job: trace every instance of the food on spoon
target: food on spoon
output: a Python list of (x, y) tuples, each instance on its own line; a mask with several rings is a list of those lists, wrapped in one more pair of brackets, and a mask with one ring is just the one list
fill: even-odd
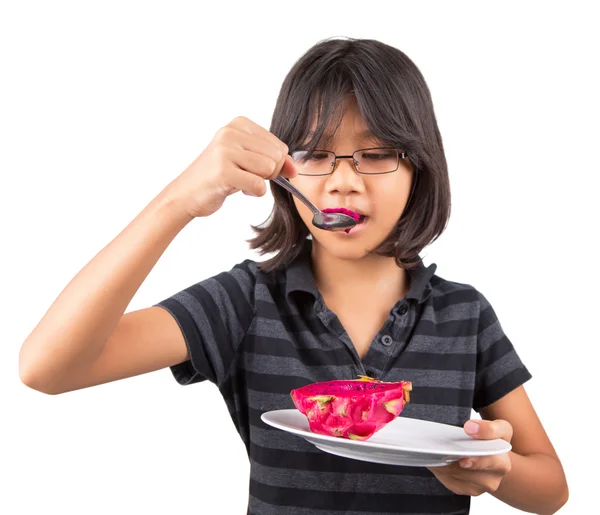
[(336, 380), (313, 383), (291, 391), (291, 397), (297, 409), (307, 416), (311, 432), (356, 440), (366, 440), (399, 415), (410, 398), (412, 383), (407, 381), (393, 382), (386, 382), (362, 376), (355, 380)]
[[(357, 223), (361, 223), (365, 217), (351, 210), (341, 207), (339, 208), (328, 208), (322, 209), (322, 212), (327, 213), (341, 213), (349, 216), (353, 218)], [(352, 227), (345, 229), (345, 233), (349, 233)]]

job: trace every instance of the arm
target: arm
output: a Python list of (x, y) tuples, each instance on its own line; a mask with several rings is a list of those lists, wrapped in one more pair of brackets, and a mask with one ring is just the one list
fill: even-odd
[[(494, 456), (466, 458), (445, 467), (430, 468), (436, 477), (450, 490), (461, 495), (479, 495), (486, 492), (491, 494), (506, 503), (521, 510), (542, 515), (552, 514), (559, 510), (568, 500), (568, 488), (563, 470), (557, 455), (530, 402), (524, 388), (520, 386), (491, 405), (481, 410), (483, 420), (468, 421), (465, 425), (465, 432), (474, 438), (481, 439), (492, 439), (501, 438), (512, 443), (513, 448), (509, 453)], [(475, 433), (471, 428), (478, 428)]]
[[(73, 278), (23, 344), (19, 358), (19, 370), (22, 381), (32, 388), (50, 394), (55, 394), (161, 368), (174, 361), (186, 360), (187, 351), (177, 326), (164, 311), (156, 307), (122, 316), (131, 299), (174, 237), (192, 219), (176, 208), (168, 197), (162, 194), (151, 202), (130, 224)], [(152, 351), (141, 357), (139, 345), (152, 343)], [(157, 338), (162, 339), (163, 347), (158, 346)]]
[(513, 434), (511, 441), (513, 449), (509, 454), (511, 465), (510, 471), (502, 480), (498, 489), (492, 494), (504, 502), (519, 509), (540, 514), (553, 514), (568, 501), (568, 488), (563, 468), (555, 451), (523, 387), (520, 387), (480, 412), (485, 420), (505, 420), (512, 426)]
[(35, 389), (51, 395), (135, 375), (183, 362), (189, 357), (184, 338), (175, 319), (158, 306), (123, 315), (135, 293), (175, 236), (195, 217), (209, 216), (220, 208), (228, 195), (241, 191), (257, 196), (266, 194), (266, 180), (281, 174), (292, 178), (295, 174), (294, 166), (288, 158), (286, 145), (265, 129), (245, 118), (239, 117), (218, 131), (211, 143), (190, 166), (161, 192), (118, 236), (103, 249), (72, 279), (25, 341), (19, 354), (19, 372), (22, 382)]

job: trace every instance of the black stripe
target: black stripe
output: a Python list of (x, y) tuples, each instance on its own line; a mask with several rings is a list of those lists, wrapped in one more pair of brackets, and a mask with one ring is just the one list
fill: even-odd
[[(203, 346), (214, 346), (218, 341), (219, 345), (218, 352), (215, 353), (221, 361), (221, 369), (226, 372), (234, 356), (233, 346), (231, 341), (232, 339), (223, 322), (219, 308), (210, 292), (199, 282), (185, 290), (196, 299), (201, 305), (214, 337), (213, 341), (195, 341), (196, 346), (203, 348), (193, 349), (197, 354), (201, 354), (207, 361), (211, 361), (205, 352)], [(214, 369), (213, 372), (214, 377), (209, 377), (210, 381), (217, 382), (223, 378), (216, 377)], [(209, 362), (208, 366), (212, 367)]]
[[(377, 494), (342, 492), (327, 492), (303, 489), (272, 487), (251, 479), (250, 484), (250, 494), (263, 502), (279, 506), (285, 506), (303, 508), (310, 508), (314, 510), (325, 510), (329, 512), (354, 511), (361, 511), (369, 513), (409, 513), (413, 514), (424, 513), (442, 513), (446, 514), (450, 511), (469, 510), (470, 496), (458, 496), (449, 492), (448, 495), (441, 496), (404, 494)], [(285, 504), (280, 503), (283, 499)]]
[(489, 366), (496, 362), (500, 359), (514, 350), (513, 346), (509, 339), (504, 334), (499, 340), (491, 344), (477, 356), (477, 371), (479, 372)]
[[(424, 477), (433, 477), (432, 473), (425, 467), (407, 467), (366, 462), (336, 456), (317, 449), (311, 443), (305, 443), (317, 452), (270, 449), (251, 442), (250, 446), (251, 460), (264, 466), (274, 468), (302, 470), (313, 472), (354, 474), (379, 474)], [(302, 438), (299, 436), (289, 434), (290, 438)], [(280, 430), (272, 428), (273, 432)]]
[(205, 351), (202, 341), (202, 336), (196, 324), (188, 310), (178, 301), (172, 297), (161, 302), (156, 305), (166, 308), (175, 318), (184, 336), (191, 359), (170, 368), (175, 378), (180, 384), (192, 384), (207, 379), (216, 383), (216, 373)]
[(284, 338), (278, 338), (248, 334), (244, 340), (244, 351), (249, 354), (267, 355), (277, 357), (295, 358), (301, 361), (305, 366), (321, 366), (347, 364), (354, 364), (351, 353), (349, 353), (346, 347), (339, 346), (338, 348), (325, 350), (321, 348), (301, 348), (294, 342)]
[(444, 288), (448, 288), (448, 282), (434, 277), (431, 282), (433, 288), (436, 293), (433, 297), (433, 302), (435, 305), (435, 309), (441, 309), (447, 306), (463, 303), (475, 302), (479, 301), (478, 293), (475, 289), (469, 286), (451, 290), (439, 293), (439, 290), (434, 287), (444, 284)]
[(474, 395), (473, 408), (478, 411), (492, 404), (529, 380), (532, 376), (525, 366), (512, 371), (491, 385), (485, 385), (485, 389), (477, 388)]

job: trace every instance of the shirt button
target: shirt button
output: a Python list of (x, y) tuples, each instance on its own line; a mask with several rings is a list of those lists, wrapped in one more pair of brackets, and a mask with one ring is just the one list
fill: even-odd
[(399, 314), (401, 315), (405, 315), (408, 311), (408, 306), (405, 304), (404, 304), (400, 306), (399, 310)]
[(389, 346), (393, 343), (393, 339), (388, 335), (384, 335), (381, 340), (383, 345), (388, 346)]

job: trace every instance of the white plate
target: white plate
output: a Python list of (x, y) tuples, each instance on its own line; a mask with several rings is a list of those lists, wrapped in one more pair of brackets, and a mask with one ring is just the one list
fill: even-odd
[(298, 409), (285, 409), (267, 412), (261, 415), (261, 419), (270, 426), (301, 436), (321, 450), (335, 455), (365, 461), (396, 465), (429, 467), (446, 465), (465, 457), (487, 456), (505, 453), (511, 450), (511, 445), (503, 440), (476, 440), (466, 435), (462, 427), (454, 426), (399, 416), (364, 442), (317, 434), (310, 431), (307, 418)]

